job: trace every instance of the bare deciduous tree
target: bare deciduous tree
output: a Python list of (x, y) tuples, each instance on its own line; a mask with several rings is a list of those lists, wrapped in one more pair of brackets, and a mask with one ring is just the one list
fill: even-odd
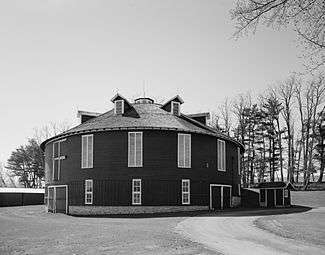
[(296, 76), (292, 75), (291, 77), (284, 82), (278, 86), (277, 93), (281, 102), (282, 102), (283, 109), (281, 112), (283, 118), (286, 126), (287, 136), (285, 137), (287, 141), (287, 150), (288, 148), (287, 157), (287, 165), (288, 163), (287, 172), (287, 179), (293, 184), (294, 162), (294, 143), (293, 145), (294, 138), (294, 134), (293, 129), (294, 131), (293, 112), (293, 95), (295, 86), (298, 81)]
[(231, 12), (232, 18), (236, 20), (237, 24), (236, 35), (238, 35), (249, 30), (255, 32), (260, 23), (264, 24), (268, 26), (273, 26), (278, 28), (289, 25), (292, 26), (306, 47), (306, 52), (310, 58), (311, 62), (309, 65), (312, 71), (325, 63), (325, 21), (324, 17), (325, 15), (324, 0), (237, 0), (236, 7)]

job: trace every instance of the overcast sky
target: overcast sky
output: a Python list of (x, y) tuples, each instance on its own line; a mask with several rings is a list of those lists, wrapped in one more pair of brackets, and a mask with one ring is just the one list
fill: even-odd
[(53, 121), (57, 122), (66, 121), (77, 123), (76, 114), (78, 109), (101, 112), (109, 110), (112, 106), (110, 100), (117, 91), (130, 100), (143, 95), (143, 84), (145, 84), (146, 95), (160, 101), (178, 94), (184, 99), (183, 112), (190, 113), (214, 110), (218, 104), (226, 98), (250, 90), (257, 93), (276, 81), (283, 80), (292, 72), (302, 70), (294, 32), (266, 29), (254, 35), (235, 40), (231, 37), (235, 27), (228, 14), (234, 3), (230, 0), (163, 0), (159, 1), (151, 0), (82, 1), (78, 0), (31, 0), (25, 1), (1, 0), (0, 7), (0, 161), (6, 161), (12, 150), (24, 143), (33, 133), (33, 129)]

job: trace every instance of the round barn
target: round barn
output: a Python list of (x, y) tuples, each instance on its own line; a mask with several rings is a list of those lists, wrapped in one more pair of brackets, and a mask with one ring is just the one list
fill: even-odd
[(151, 98), (138, 98), (132, 103), (122, 96), (118, 94), (112, 98), (114, 109), (102, 114), (78, 111), (78, 115), (81, 120), (81, 124), (61, 134), (44, 141), (41, 146), (45, 154), (45, 172), (46, 186), (45, 199), (48, 212), (62, 212), (74, 215), (85, 215), (151, 213), (203, 210), (219, 210), (239, 205), (240, 201), (240, 159), (243, 148), (239, 142), (207, 126), (206, 122), (209, 117), (209, 113), (191, 114), (181, 114), (181, 106), (184, 102), (178, 95), (169, 100), (163, 105), (155, 103)]

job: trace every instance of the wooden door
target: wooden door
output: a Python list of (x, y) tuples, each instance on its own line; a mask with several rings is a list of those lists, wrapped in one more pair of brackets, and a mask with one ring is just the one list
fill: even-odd
[(212, 186), (211, 189), (212, 189), (211, 192), (212, 208), (210, 209), (216, 210), (220, 210), (222, 209), (221, 198), (221, 186)]
[(56, 187), (56, 197), (55, 202), (56, 212), (61, 213), (66, 213), (67, 207), (66, 187), (62, 186), (63, 187)]
[(55, 200), (55, 196), (54, 198), (55, 194), (54, 187), (49, 187), (48, 190), (48, 211), (51, 212), (55, 212), (55, 206), (54, 202)]
[(275, 207), (275, 194), (274, 189), (268, 189), (266, 190), (267, 192), (267, 207), (271, 208)]
[(284, 196), (283, 192), (283, 189), (276, 189), (276, 206), (283, 206), (283, 194)]
[(231, 188), (229, 187), (222, 187), (223, 191), (222, 193), (223, 197), (223, 209), (225, 209), (230, 208), (231, 204), (230, 200), (231, 198)]

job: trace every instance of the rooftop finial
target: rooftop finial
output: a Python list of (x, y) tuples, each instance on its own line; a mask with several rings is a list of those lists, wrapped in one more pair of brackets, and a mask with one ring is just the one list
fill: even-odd
[(145, 92), (145, 80), (143, 80), (143, 97), (145, 98), (146, 97)]

